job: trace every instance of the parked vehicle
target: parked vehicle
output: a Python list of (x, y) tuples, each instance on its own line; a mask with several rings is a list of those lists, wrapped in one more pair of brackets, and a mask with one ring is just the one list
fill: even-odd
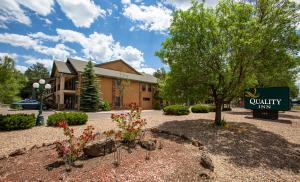
[[(38, 110), (40, 106), (40, 102), (36, 100), (30, 99), (24, 99), (26, 100), (17, 101), (19, 102), (14, 102), (12, 105), (16, 106), (23, 109), (36, 109)], [(43, 110), (46, 110), (50, 108), (45, 104), (43, 102)]]

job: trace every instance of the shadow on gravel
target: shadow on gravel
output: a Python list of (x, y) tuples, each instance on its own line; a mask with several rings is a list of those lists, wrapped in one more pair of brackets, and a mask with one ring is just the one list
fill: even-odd
[[(261, 120), (263, 122), (272, 122), (279, 123), (288, 124), (292, 124), (292, 121), (291, 120), (281, 119), (275, 120), (271, 120), (259, 118), (260, 121)], [(244, 118), (257, 120), (258, 118), (255, 118), (247, 116)]]
[(158, 127), (159, 130), (166, 130), (178, 134), (183, 134), (188, 137), (192, 137), (202, 142), (212, 154), (223, 154), (229, 157), (229, 160), (239, 166), (251, 167), (255, 168), (261, 165), (271, 169), (286, 169), (291, 170), (295, 173), (300, 173), (300, 145), (288, 142), (288, 141), (279, 135), (259, 129), (254, 125), (247, 123), (243, 123), (229, 122), (227, 128), (219, 128), (214, 126), (212, 120), (201, 120), (203, 121), (187, 120), (165, 122)]

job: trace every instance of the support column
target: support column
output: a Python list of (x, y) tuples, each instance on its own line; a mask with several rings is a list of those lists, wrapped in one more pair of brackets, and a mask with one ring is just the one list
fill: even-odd
[(77, 89), (76, 93), (77, 97), (77, 110), (80, 111), (80, 101), (81, 87), (82, 84), (81, 73), (78, 73), (78, 84), (76, 89)]
[(64, 95), (65, 81), (65, 77), (62, 73), (60, 77), (60, 82), (59, 97), (59, 110), (63, 110), (64, 108)]

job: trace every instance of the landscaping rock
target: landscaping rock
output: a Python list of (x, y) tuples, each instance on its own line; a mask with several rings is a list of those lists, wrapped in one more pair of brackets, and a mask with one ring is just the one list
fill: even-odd
[(74, 167), (78, 168), (82, 168), (83, 166), (83, 162), (81, 161), (75, 161), (73, 165)]
[(0, 160), (6, 159), (8, 157), (5, 155), (0, 155)]
[(201, 157), (201, 161), (200, 162), (203, 167), (207, 169), (211, 169), (209, 170), (214, 171), (214, 165), (211, 159), (207, 154), (203, 154)]
[(150, 151), (155, 150), (156, 149), (156, 145), (157, 141), (155, 140), (143, 140), (145, 141), (140, 141), (140, 143), (141, 147), (146, 149)]
[(12, 157), (19, 155), (25, 154), (26, 153), (26, 149), (24, 148), (20, 148), (22, 149), (18, 149), (10, 153), (9, 156)]
[(113, 152), (117, 150), (116, 149), (115, 141), (111, 139), (103, 139), (99, 141), (94, 141), (90, 143), (89, 143), (84, 147), (83, 151), (86, 156), (90, 157), (94, 157), (103, 156), (105, 155)]
[(210, 180), (213, 179), (213, 175), (211, 171), (207, 169), (201, 169), (199, 173), (199, 176), (203, 179), (209, 180), (210, 178)]
[(192, 138), (191, 141), (192, 145), (197, 146), (195, 147), (200, 147), (204, 145), (199, 141), (195, 139)]

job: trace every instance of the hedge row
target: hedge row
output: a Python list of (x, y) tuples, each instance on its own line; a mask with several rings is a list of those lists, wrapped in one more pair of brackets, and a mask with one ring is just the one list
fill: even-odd
[(3, 130), (18, 130), (32, 128), (36, 123), (36, 119), (34, 114), (25, 114), (19, 113), (21, 114), (2, 115), (0, 115), (0, 129)]
[[(200, 104), (192, 106), (192, 108), (191, 109), (193, 113), (202, 113), (215, 112), (215, 110), (216, 110), (214, 105), (203, 105)], [(230, 111), (233, 109), (229, 108), (223, 108), (222, 111)]]
[(59, 112), (48, 116), (47, 125), (50, 126), (58, 126), (59, 122), (64, 121), (65, 121), (69, 124), (67, 125), (82, 125), (86, 123), (88, 119), (88, 117), (86, 113), (82, 112)]
[(190, 113), (189, 108), (188, 106), (178, 105), (170, 105), (165, 107), (164, 106), (163, 110), (166, 115), (188, 115)]
[(210, 107), (206, 105), (201, 105), (200, 104), (192, 106), (191, 111), (194, 113), (206, 113), (210, 112)]

